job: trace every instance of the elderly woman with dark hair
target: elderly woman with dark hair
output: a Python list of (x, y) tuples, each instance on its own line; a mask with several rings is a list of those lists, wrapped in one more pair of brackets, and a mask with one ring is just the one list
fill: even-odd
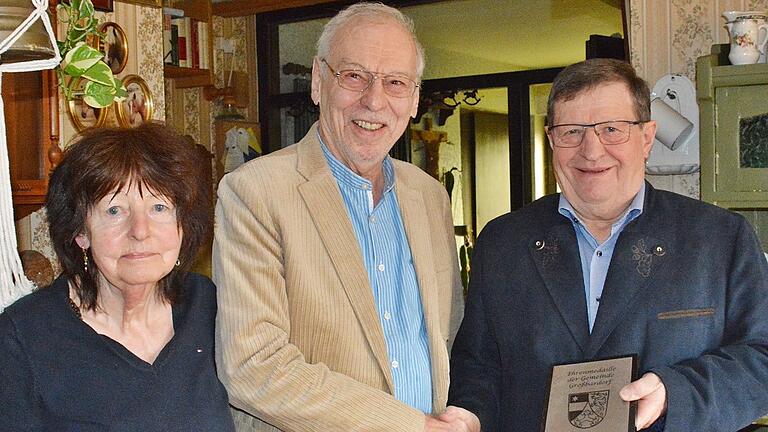
[(160, 124), (146, 124), (134, 129), (99, 129), (88, 132), (69, 148), (50, 180), (46, 204), (52, 241), (63, 272), (51, 285), (15, 302), (0, 317), (0, 429), (7, 431), (233, 431), (226, 392), (216, 376), (214, 357), (215, 288), (209, 279), (187, 271), (211, 229), (211, 192), (198, 172), (203, 162), (182, 138)]

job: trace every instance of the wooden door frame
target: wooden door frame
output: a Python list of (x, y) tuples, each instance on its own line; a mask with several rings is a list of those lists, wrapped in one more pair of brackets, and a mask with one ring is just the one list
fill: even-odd
[(422, 94), (429, 94), (435, 92), (473, 89), (506, 88), (508, 101), (509, 163), (510, 171), (510, 200), (511, 210), (515, 210), (533, 201), (533, 192), (532, 179), (533, 169), (531, 148), (530, 111), (530, 97), (529, 86), (536, 84), (550, 83), (563, 68), (544, 69), (468, 76), (428, 80), (422, 82)]

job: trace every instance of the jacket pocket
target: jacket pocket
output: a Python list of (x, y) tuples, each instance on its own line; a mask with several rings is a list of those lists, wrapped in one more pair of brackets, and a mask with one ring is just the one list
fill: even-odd
[(677, 310), (661, 312), (657, 314), (657, 320), (668, 320), (686, 318), (704, 317), (709, 316), (713, 316), (715, 312), (715, 308), (701, 308), (697, 309), (689, 309)]

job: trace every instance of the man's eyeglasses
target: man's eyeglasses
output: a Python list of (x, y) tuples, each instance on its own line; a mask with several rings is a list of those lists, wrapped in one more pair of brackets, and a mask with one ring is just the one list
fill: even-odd
[(336, 71), (331, 67), (325, 59), (320, 60), (326, 65), (335, 77), (339, 86), (347, 90), (363, 93), (368, 89), (377, 78), (381, 80), (386, 94), (393, 97), (403, 98), (412, 96), (419, 85), (411, 79), (402, 75), (383, 74), (371, 72), (360, 69), (348, 69)]
[(549, 127), (548, 130), (554, 146), (567, 148), (578, 147), (582, 142), (587, 128), (593, 128), (600, 142), (605, 145), (616, 145), (626, 143), (629, 139), (632, 126), (646, 123), (642, 121), (614, 120), (589, 124), (562, 124)]

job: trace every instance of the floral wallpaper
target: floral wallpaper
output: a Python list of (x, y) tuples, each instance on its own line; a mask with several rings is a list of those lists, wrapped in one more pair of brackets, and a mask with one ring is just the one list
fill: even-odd
[[(728, 43), (728, 36), (724, 26), (725, 22), (721, 15), (724, 11), (735, 10), (768, 10), (768, 0), (708, 0), (704, 1), (684, 0), (627, 0), (629, 15), (630, 59), (634, 66), (651, 87), (665, 74), (676, 73), (684, 75), (695, 82), (695, 62), (698, 57), (709, 54), (712, 44)], [(657, 187), (670, 190), (696, 198), (700, 198), (699, 173), (683, 175), (657, 176), (648, 176), (649, 181)]]
[(201, 142), (200, 120), (202, 120), (200, 110), (200, 88), (187, 88), (182, 90), (183, 94), (184, 134), (192, 136), (196, 142)]
[(154, 8), (137, 6), (136, 34), (138, 41), (137, 57), (138, 73), (147, 83), (153, 95), (154, 107), (154, 120), (165, 120), (165, 100), (163, 68), (158, 66), (163, 64), (163, 47), (156, 42), (163, 39), (162, 28), (162, 16), (159, 8)]

